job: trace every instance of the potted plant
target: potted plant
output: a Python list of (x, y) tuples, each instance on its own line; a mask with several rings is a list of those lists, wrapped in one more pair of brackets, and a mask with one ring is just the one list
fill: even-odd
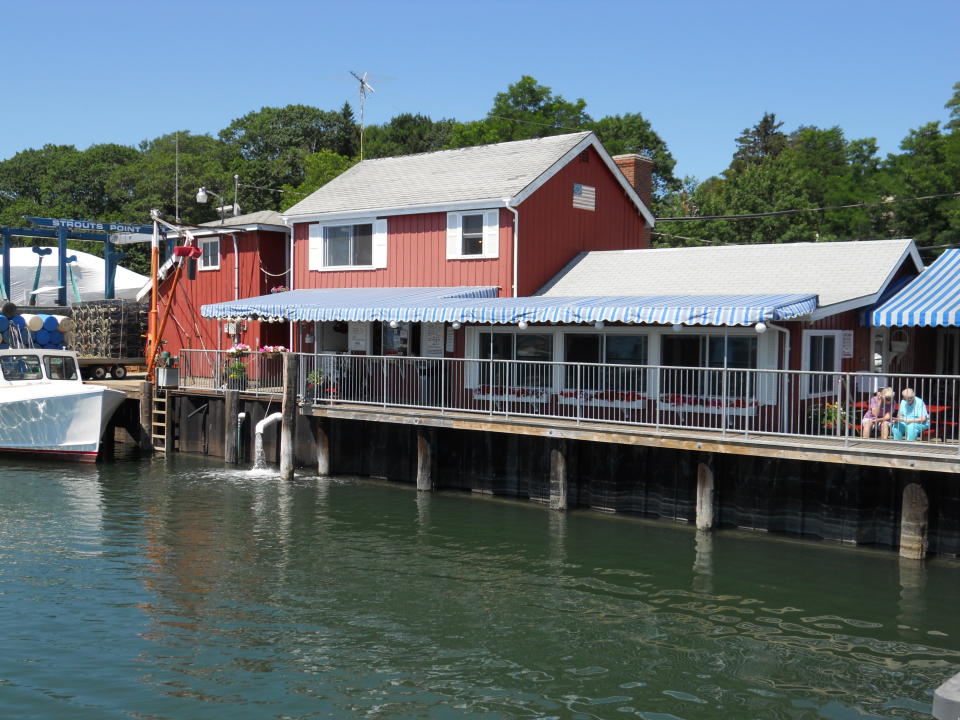
[(241, 360), (237, 359), (224, 365), (224, 373), (226, 380), (226, 385), (228, 389), (245, 390), (247, 385), (247, 365)]
[(250, 346), (244, 343), (237, 343), (226, 350), (227, 357), (237, 358), (247, 354), (251, 350)]
[(280, 345), (267, 345), (259, 347), (258, 351), (264, 359), (271, 359), (280, 357), (281, 353), (287, 352), (287, 347)]
[(320, 369), (315, 369), (307, 373), (307, 387), (319, 387), (322, 385), (324, 377), (324, 372)]

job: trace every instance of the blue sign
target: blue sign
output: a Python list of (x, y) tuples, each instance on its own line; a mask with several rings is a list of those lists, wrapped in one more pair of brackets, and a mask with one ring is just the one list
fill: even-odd
[(36, 225), (43, 227), (59, 228), (63, 227), (71, 230), (110, 233), (132, 233), (153, 234), (153, 225), (141, 225), (111, 222), (105, 222), (71, 219), (42, 218), (25, 216), (25, 219)]

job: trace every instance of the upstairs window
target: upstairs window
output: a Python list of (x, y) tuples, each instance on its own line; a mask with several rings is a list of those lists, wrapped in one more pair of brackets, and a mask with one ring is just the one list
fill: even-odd
[(331, 270), (366, 270), (386, 267), (387, 259), (387, 221), (383, 219), (352, 223), (333, 223), (322, 225), (311, 225), (309, 229), (309, 269), (318, 271)]
[(452, 212), (447, 214), (447, 259), (470, 259), (497, 258), (499, 254), (499, 210), (481, 210), (483, 211)]
[(210, 270), (219, 269), (220, 265), (220, 238), (216, 237), (209, 239), (201, 239), (198, 241), (202, 254), (200, 260), (200, 270)]

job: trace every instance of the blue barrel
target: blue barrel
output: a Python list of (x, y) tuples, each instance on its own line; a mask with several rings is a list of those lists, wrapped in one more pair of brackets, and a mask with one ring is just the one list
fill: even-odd
[(25, 327), (25, 321), (21, 315), (16, 315), (12, 320), (13, 324), (17, 327), (21, 329)]
[(0, 333), (7, 332), (9, 325), (9, 320), (6, 316), (0, 315)]
[(9, 349), (10, 345), (6, 342), (2, 342), (1, 344), (0, 342), (0, 349)]
[(40, 315), (43, 320), (43, 324), (42, 329), (46, 330), (50, 332), (57, 330), (58, 328), (59, 321), (57, 317), (52, 315)]
[(44, 349), (54, 349), (52, 350), (60, 349), (60, 346), (52, 342), (49, 342), (44, 345), (43, 346)]
[(50, 333), (46, 330), (42, 329), (34, 333), (34, 340), (37, 344), (42, 345), (47, 345), (50, 341)]
[(63, 335), (59, 330), (54, 330), (50, 332), (50, 343), (59, 349), (63, 344)]

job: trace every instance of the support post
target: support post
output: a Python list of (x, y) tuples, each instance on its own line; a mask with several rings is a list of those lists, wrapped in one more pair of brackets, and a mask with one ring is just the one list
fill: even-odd
[(288, 352), (283, 354), (283, 384), (281, 432), (280, 467), (280, 480), (291, 481), (294, 477), (296, 402), (296, 397), (298, 381), (298, 355)]
[(11, 234), (8, 229), (4, 229), (2, 233), (2, 243), (3, 265), (2, 273), (3, 293), (6, 299), (11, 299), (10, 276), (10, 262)]
[(164, 432), (164, 452), (168, 457), (174, 450), (174, 431), (175, 426), (174, 417), (175, 399), (168, 389), (166, 392), (166, 405), (165, 403), (166, 412), (164, 418), (165, 423)]
[(325, 418), (317, 418), (317, 429), (316, 438), (318, 469), (318, 475), (322, 477), (326, 477), (330, 475), (330, 448), (329, 427)]
[(58, 278), (57, 305), (62, 307), (67, 305), (67, 274), (66, 267), (67, 241), (68, 229), (63, 226), (57, 227), (58, 249)]
[(227, 389), (224, 393), (224, 459), (225, 463), (234, 464), (238, 462), (237, 433), (238, 429), (239, 397), (239, 389)]
[(139, 422), (140, 426), (139, 439), (139, 443), (141, 450), (148, 451), (153, 451), (152, 427), (153, 415), (153, 384), (149, 381), (142, 381), (140, 384), (140, 415)]
[(699, 463), (697, 470), (696, 503), (696, 526), (698, 530), (711, 530), (714, 524), (714, 477), (712, 468), (708, 461)]
[(910, 483), (904, 488), (901, 513), (901, 523), (899, 556), (907, 559), (920, 560), (925, 558), (928, 545), (927, 535), (929, 502), (926, 493), (918, 483)]
[(551, 510), (567, 511), (567, 449), (565, 441), (553, 441), (550, 451), (550, 496), (549, 505)]
[(433, 490), (432, 464), (433, 434), (427, 428), (417, 427), (417, 469), (416, 482), (417, 490), (428, 492)]

